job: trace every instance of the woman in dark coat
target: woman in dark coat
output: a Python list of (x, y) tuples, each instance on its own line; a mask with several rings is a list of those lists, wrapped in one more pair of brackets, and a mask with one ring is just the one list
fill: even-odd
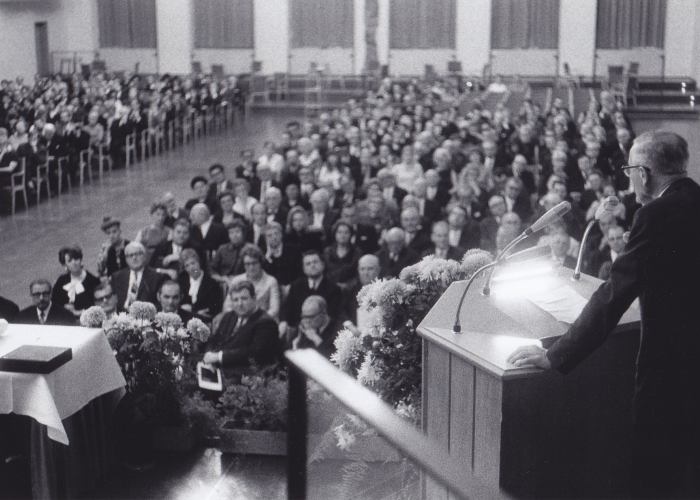
[(93, 292), (99, 283), (99, 279), (84, 269), (82, 261), (83, 255), (81, 248), (76, 245), (59, 249), (59, 261), (67, 271), (59, 277), (53, 287), (52, 294), (52, 307), (63, 307), (77, 317), (86, 309), (94, 305)]

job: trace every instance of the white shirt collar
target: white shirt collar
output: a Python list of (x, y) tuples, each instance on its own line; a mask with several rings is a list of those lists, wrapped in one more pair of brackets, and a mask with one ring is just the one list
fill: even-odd
[(203, 238), (205, 238), (211, 225), (212, 221), (212, 217), (211, 216), (208, 220), (200, 225), (200, 231), (201, 233)]
[(190, 296), (193, 303), (196, 301), (197, 294), (202, 282), (203, 277), (203, 273), (198, 277), (200, 278), (195, 279), (190, 275), (189, 280), (190, 285), (188, 293)]

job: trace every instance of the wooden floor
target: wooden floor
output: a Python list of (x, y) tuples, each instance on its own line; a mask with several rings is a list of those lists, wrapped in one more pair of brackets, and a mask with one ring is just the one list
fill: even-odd
[[(238, 121), (235, 126), (218, 135), (214, 135), (146, 162), (140, 163), (128, 170), (115, 171), (101, 182), (96, 181), (14, 215), (0, 218), (0, 294), (18, 303), (21, 307), (29, 305), (28, 284), (33, 278), (44, 277), (53, 282), (63, 270), (58, 261), (57, 254), (59, 248), (66, 244), (79, 243), (83, 248), (86, 268), (95, 271), (97, 253), (104, 238), (99, 226), (104, 215), (120, 218), (125, 236), (132, 239), (138, 230), (149, 223), (148, 207), (152, 201), (168, 190), (173, 191), (182, 204), (190, 197), (189, 180), (196, 174), (206, 174), (208, 166), (217, 161), (231, 168), (238, 163), (240, 150), (253, 147), (259, 153), (266, 139), (278, 140), (286, 122), (301, 116), (297, 113), (279, 110), (256, 111), (244, 121)], [(700, 182), (700, 123), (692, 120), (676, 120), (672, 121), (644, 120), (634, 124), (637, 133), (654, 128), (664, 128), (678, 132), (689, 141), (691, 153), (690, 175)]]
[(233, 127), (217, 135), (213, 135), (132, 167), (128, 170), (122, 169), (105, 176), (101, 183), (97, 180), (44, 202), (25, 211), (20, 210), (15, 216), (3, 216), (0, 221), (0, 294), (16, 302), (22, 307), (31, 305), (27, 284), (34, 278), (44, 277), (53, 282), (64, 271), (58, 261), (58, 250), (63, 245), (76, 243), (82, 246), (86, 268), (95, 273), (98, 250), (105, 237), (100, 228), (102, 218), (108, 215), (121, 219), (123, 235), (132, 240), (138, 230), (149, 223), (149, 205), (166, 191), (172, 191), (182, 205), (190, 196), (189, 180), (196, 174), (207, 175), (207, 168), (213, 163), (221, 163), (231, 168), (239, 163), (241, 149), (253, 148), (259, 154), (266, 139), (278, 140), (286, 122), (300, 115), (286, 111), (266, 111), (236, 122)]

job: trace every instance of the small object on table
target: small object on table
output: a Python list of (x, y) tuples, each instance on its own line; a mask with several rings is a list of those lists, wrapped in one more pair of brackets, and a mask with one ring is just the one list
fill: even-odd
[(72, 359), (72, 349), (64, 347), (45, 346), (35, 345), (23, 345), (0, 357), (0, 371), (27, 373), (47, 374), (52, 372)]

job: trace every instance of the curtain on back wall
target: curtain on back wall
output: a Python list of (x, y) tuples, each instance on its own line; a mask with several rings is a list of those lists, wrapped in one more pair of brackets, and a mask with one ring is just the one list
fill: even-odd
[(254, 45), (254, 13), (253, 0), (194, 0), (194, 38), (195, 48), (231, 48), (252, 49)]
[(312, 47), (336, 47), (349, 48), (353, 47), (354, 33), (354, 13), (353, 0), (291, 0), (289, 8), (290, 16), (291, 48)]
[(556, 49), (558, 45), (559, 7), (559, 0), (492, 0), (491, 49)]
[(666, 13), (666, 0), (598, 0), (596, 47), (602, 49), (627, 49), (639, 47), (664, 47), (664, 37)]
[(455, 48), (456, 14), (456, 0), (391, 0), (390, 7), (390, 49), (422, 49)]
[(156, 48), (157, 44), (156, 28), (156, 11), (155, 0), (98, 0), (98, 13), (99, 39), (101, 47), (144, 48)]

